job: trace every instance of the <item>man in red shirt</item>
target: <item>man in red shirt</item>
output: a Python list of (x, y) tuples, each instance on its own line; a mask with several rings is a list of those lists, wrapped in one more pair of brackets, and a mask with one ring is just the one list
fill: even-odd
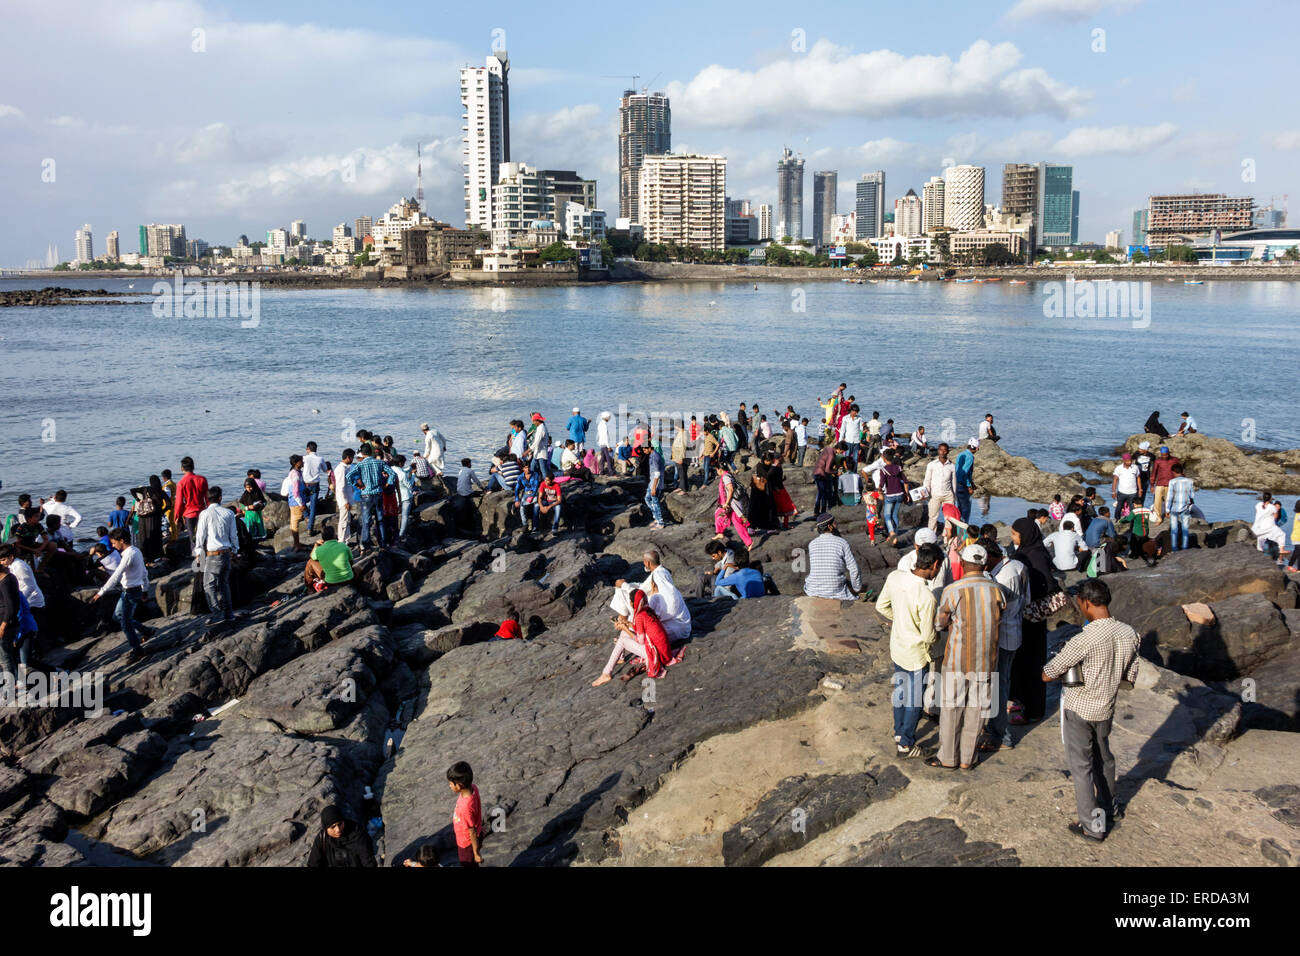
[(478, 789), (473, 783), (473, 771), (468, 763), (461, 761), (452, 765), (447, 772), (450, 789), (458, 795), (452, 819), (458, 854), (461, 867), (476, 868), (483, 862), (480, 852), (480, 839), (483, 827), (481, 801)]
[(1152, 464), (1151, 473), (1154, 489), (1154, 500), (1152, 508), (1152, 521), (1156, 524), (1161, 522), (1168, 492), (1169, 483), (1173, 477), (1173, 466), (1181, 463), (1180, 459), (1171, 455), (1168, 446), (1162, 445), (1159, 449), (1159, 454)]
[(186, 456), (180, 461), (183, 475), (177, 484), (173, 508), (173, 514), (178, 522), (183, 522), (192, 542), (195, 536), (199, 514), (207, 507), (208, 485), (206, 478), (194, 472), (194, 463), (192, 457)]

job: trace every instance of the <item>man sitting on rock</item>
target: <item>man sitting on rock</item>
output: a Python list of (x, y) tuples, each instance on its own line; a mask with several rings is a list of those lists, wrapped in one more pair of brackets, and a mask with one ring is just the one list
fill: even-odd
[(345, 818), (339, 806), (332, 805), (324, 808), (321, 814), (322, 828), (312, 844), (307, 863), (308, 867), (377, 867), (369, 838), (362, 828), (352, 821)]
[(831, 512), (825, 512), (817, 517), (818, 536), (808, 545), (809, 569), (804, 588), (805, 595), (843, 601), (854, 601), (862, 589), (862, 582), (858, 566), (848, 543), (839, 535), (834, 517)]
[(304, 579), (308, 589), (320, 592), (327, 590), (329, 586), (345, 583), (353, 579), (350, 550), (345, 543), (335, 540), (326, 540), (323, 536), (319, 536), (305, 566)]

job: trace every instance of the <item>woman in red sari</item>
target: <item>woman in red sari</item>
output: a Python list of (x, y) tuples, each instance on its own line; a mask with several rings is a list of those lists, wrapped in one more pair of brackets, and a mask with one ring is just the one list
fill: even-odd
[(644, 662), (647, 675), (653, 679), (661, 676), (671, 657), (667, 635), (659, 619), (647, 602), (647, 595), (638, 588), (632, 591), (633, 618), (631, 625), (621, 619), (616, 626), (623, 632), (619, 636), (606, 666), (599, 677), (591, 683), (593, 687), (609, 682), (613, 672), (624, 652), (632, 653)]

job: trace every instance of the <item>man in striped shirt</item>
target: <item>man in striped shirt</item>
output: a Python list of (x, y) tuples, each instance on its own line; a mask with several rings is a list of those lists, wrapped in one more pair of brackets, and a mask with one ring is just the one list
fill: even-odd
[(1071, 833), (1101, 842), (1123, 810), (1116, 801), (1115, 761), (1108, 744), (1119, 681), (1135, 682), (1138, 674), (1138, 636), (1133, 628), (1112, 618), (1108, 609), (1112, 597), (1106, 583), (1096, 578), (1083, 581), (1075, 601), (1087, 624), (1043, 669), (1043, 681), (1055, 681), (1074, 665), (1081, 665), (1083, 685), (1062, 688), (1062, 730), (1067, 762), (1075, 786), (1078, 822), (1069, 825)]
[(817, 522), (818, 536), (808, 545), (809, 572), (805, 582), (805, 595), (844, 601), (854, 601), (862, 587), (859, 569), (848, 543), (838, 534), (834, 517), (829, 511), (819, 516)]
[(972, 769), (978, 740), (984, 719), (996, 704), (991, 687), (991, 674), (997, 670), (997, 655), (1000, 619), (1006, 600), (998, 584), (983, 574), (988, 556), (982, 545), (970, 544), (960, 552), (963, 577), (944, 589), (938, 605), (938, 626), (948, 629), (948, 639), (940, 675), (940, 746), (938, 754), (926, 761), (927, 765), (946, 768)]

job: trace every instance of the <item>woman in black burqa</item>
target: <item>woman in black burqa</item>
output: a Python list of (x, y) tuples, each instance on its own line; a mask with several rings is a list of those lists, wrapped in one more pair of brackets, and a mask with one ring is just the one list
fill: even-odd
[[(1009, 698), (1019, 704), (1019, 714), (1013, 709), (1010, 722), (1014, 724), (1034, 723), (1042, 719), (1046, 708), (1046, 685), (1041, 677), (1046, 660), (1046, 621), (1031, 621), (1026, 618), (1022, 623), (1022, 643), (1012, 664)], [(1025, 565), (1029, 584), (1029, 604), (1035, 603), (1059, 590), (1060, 586), (1053, 574), (1053, 565), (1037, 522), (1027, 516), (1013, 522), (1012, 537), (1015, 548), (1011, 556)]]

